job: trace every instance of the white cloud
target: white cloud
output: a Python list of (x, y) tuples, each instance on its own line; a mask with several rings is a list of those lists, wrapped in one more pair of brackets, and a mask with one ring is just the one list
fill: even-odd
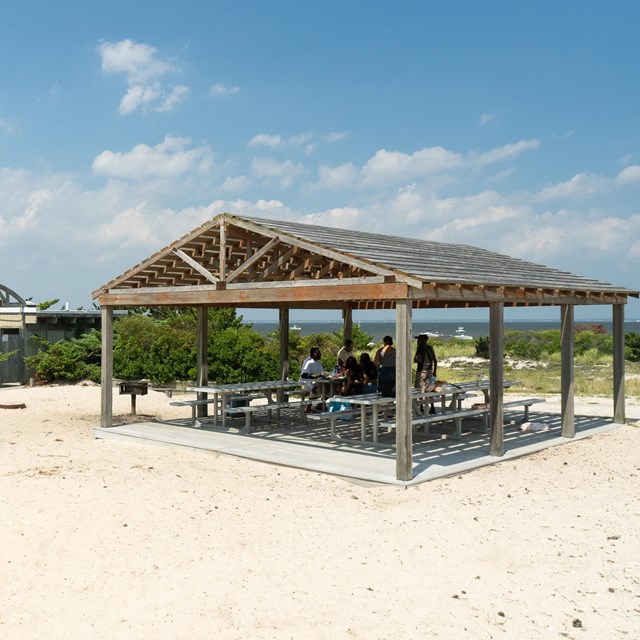
[(160, 85), (157, 82), (152, 85), (146, 86), (140, 85), (136, 85), (129, 87), (126, 93), (121, 100), (119, 108), (120, 114), (124, 115), (132, 113), (141, 107), (145, 107), (151, 105), (159, 99), (161, 95)]
[(400, 181), (405, 183), (419, 176), (423, 176), (459, 167), (462, 163), (462, 157), (458, 154), (447, 150), (442, 147), (431, 147), (422, 149), (411, 154), (388, 151), (384, 149), (379, 150), (366, 164), (362, 170), (362, 182), (367, 185), (378, 186)]
[(37, 218), (40, 211), (52, 200), (52, 194), (50, 190), (46, 189), (42, 189), (31, 194), (28, 198), (27, 205), (23, 214), (15, 218), (12, 223), (16, 232), (24, 231), (33, 228), (37, 222)]
[(348, 132), (331, 132), (325, 136), (325, 140), (330, 143), (339, 142), (349, 136)]
[(279, 135), (257, 134), (249, 141), (248, 146), (265, 146), (273, 148), (280, 146), (282, 143), (282, 137)]
[(631, 165), (620, 171), (616, 178), (616, 183), (621, 185), (628, 184), (640, 181), (640, 165)]
[(139, 109), (145, 110), (149, 109), (160, 112), (171, 110), (186, 97), (189, 89), (185, 86), (165, 87), (160, 81), (165, 75), (178, 70), (173, 64), (158, 58), (157, 49), (149, 45), (127, 39), (114, 43), (102, 42), (96, 47), (102, 61), (102, 69), (105, 74), (126, 74), (128, 88), (119, 105), (119, 113), (123, 115), (129, 114)]
[(356, 229), (361, 227), (363, 219), (363, 212), (359, 209), (355, 207), (339, 207), (329, 209), (325, 211), (317, 212), (304, 215), (302, 221), (305, 223), (320, 225), (332, 228)]
[(238, 86), (226, 86), (220, 83), (216, 83), (209, 89), (208, 96), (212, 98), (222, 97), (239, 93), (240, 89)]
[(8, 134), (12, 134), (17, 131), (17, 127), (4, 118), (5, 117), (0, 116), (0, 131), (3, 131)]
[(97, 47), (102, 59), (102, 70), (106, 73), (126, 73), (129, 84), (146, 84), (174, 70), (173, 65), (157, 58), (157, 49), (144, 43), (137, 43), (129, 39), (125, 39), (116, 43), (102, 42)]
[(143, 144), (136, 145), (130, 152), (116, 152), (105, 150), (94, 159), (92, 167), (95, 174), (131, 180), (140, 180), (152, 178), (171, 178), (194, 172), (199, 173), (206, 173), (212, 170), (213, 162), (213, 154), (208, 147), (199, 147), (187, 149), (190, 139), (167, 136), (163, 142), (153, 147)]
[(527, 150), (533, 150), (539, 147), (539, 140), (520, 140), (520, 141), (495, 148), (487, 152), (480, 154), (478, 158), (478, 163), (481, 165), (491, 164), (496, 162), (500, 162), (505, 160), (515, 158), (523, 152)]
[(610, 185), (610, 180), (601, 176), (579, 173), (567, 181), (542, 189), (536, 196), (536, 200), (541, 201), (545, 201), (562, 198), (586, 197), (595, 195), (607, 190)]
[(301, 164), (292, 162), (290, 159), (283, 162), (279, 162), (271, 158), (255, 158), (251, 164), (251, 169), (254, 176), (267, 182), (277, 180), (282, 188), (286, 188), (292, 184), (294, 178), (304, 173), (305, 169)]
[[(91, 290), (222, 211), (318, 224), (477, 246), (621, 284), (622, 273), (633, 287), (635, 265), (640, 257), (640, 214), (628, 216), (629, 205), (615, 201), (627, 190), (612, 187), (636, 180), (636, 170), (629, 166), (610, 178), (582, 174), (539, 192), (508, 192), (485, 188), (490, 171), (482, 172), (478, 153), (455, 154), (445, 149), (423, 149), (411, 154), (377, 152), (363, 168), (350, 162), (335, 166), (319, 165), (316, 185), (300, 184), (302, 192), (290, 191), (286, 199), (270, 199), (274, 187), (290, 187), (311, 171), (311, 164), (262, 158), (231, 157), (217, 160), (209, 146), (169, 135), (158, 145), (139, 144), (124, 151), (105, 150), (94, 158), (93, 175), (103, 178), (104, 185), (89, 189), (70, 175), (0, 168), (0, 199), (3, 203), (0, 219), (0, 269), (10, 273), (21, 293), (24, 288), (16, 274), (23, 273), (23, 282), (33, 282), (36, 268), (84, 296), (77, 304), (84, 304)], [(596, 201), (601, 210), (586, 207), (577, 199), (572, 208), (552, 208), (553, 198), (595, 192), (612, 200)], [(27, 240), (37, 247), (51, 247), (51, 251), (38, 251), (38, 264), (19, 249)], [(493, 158), (517, 156), (517, 144), (495, 149)], [(310, 139), (301, 134), (298, 145), (308, 144)], [(63, 288), (54, 294), (73, 299)], [(283, 141), (281, 149), (293, 149), (292, 142)], [(213, 199), (225, 194), (239, 194), (228, 199)], [(363, 176), (381, 178), (365, 184)], [(478, 188), (478, 173), (483, 173), (483, 181)], [(337, 196), (331, 189), (344, 189)], [(195, 202), (209, 205), (184, 206)], [(27, 295), (40, 292), (24, 289)]]
[(318, 182), (311, 186), (311, 190), (322, 189), (331, 189), (344, 188), (352, 186), (356, 183), (359, 175), (358, 169), (351, 163), (346, 163), (336, 167), (330, 167), (321, 165), (318, 170), (319, 178)]
[(135, 206), (128, 208), (116, 214), (110, 222), (101, 226), (98, 232), (99, 241), (106, 244), (115, 244), (124, 248), (136, 245), (144, 245), (151, 246), (161, 243), (157, 233), (159, 227), (157, 219), (153, 221), (156, 216), (151, 216), (149, 212), (144, 212), (147, 207), (147, 203), (141, 203)]
[(244, 190), (250, 187), (251, 181), (248, 177), (244, 175), (238, 176), (230, 176), (225, 179), (221, 185), (220, 189), (226, 192), (235, 192)]
[(484, 191), (477, 194), (461, 197), (455, 197), (440, 199), (435, 199), (429, 204), (430, 209), (428, 219), (430, 226), (426, 236), (436, 240), (474, 244), (473, 238), (482, 238), (485, 242), (500, 235), (508, 225), (519, 224), (521, 220), (525, 220), (531, 216), (531, 208), (516, 201), (512, 201), (496, 191)]
[(155, 110), (159, 112), (164, 112), (171, 111), (181, 102), (182, 102), (189, 92), (188, 86), (182, 85), (177, 85), (167, 94), (163, 97), (163, 101), (161, 103)]
[(479, 121), (481, 126), (489, 123), (490, 122), (494, 119), (493, 115), (489, 113), (483, 113), (480, 117)]

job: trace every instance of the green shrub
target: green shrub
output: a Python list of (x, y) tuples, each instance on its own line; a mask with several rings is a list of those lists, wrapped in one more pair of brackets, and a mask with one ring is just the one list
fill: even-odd
[(640, 334), (633, 332), (625, 334), (625, 359), (626, 359), (632, 362), (640, 362)]
[(482, 358), (489, 359), (490, 355), (490, 341), (489, 337), (479, 337), (474, 341), (475, 345), (475, 356)]
[(101, 352), (101, 335), (97, 330), (92, 331), (75, 339), (65, 340), (52, 344), (42, 338), (34, 337), (34, 341), (40, 346), (40, 351), (35, 355), (24, 359), (27, 367), (33, 370), (38, 380), (46, 383), (58, 381), (75, 382), (86, 379), (99, 383), (101, 376), (100, 366)]

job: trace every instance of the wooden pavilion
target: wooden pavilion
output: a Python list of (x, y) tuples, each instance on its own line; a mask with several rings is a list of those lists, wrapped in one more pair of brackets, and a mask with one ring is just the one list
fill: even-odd
[(397, 358), (396, 441), (396, 476), (399, 481), (412, 479), (411, 389), (412, 385), (412, 311), (420, 309), (490, 307), (490, 456), (504, 455), (503, 406), (503, 332), (505, 307), (534, 306), (559, 306), (561, 323), (561, 406), (562, 436), (572, 438), (575, 434), (574, 403), (574, 305), (612, 305), (614, 347), (613, 421), (625, 422), (624, 359), (624, 308), (629, 296), (638, 297), (640, 292), (470, 246), (225, 214), (217, 216), (93, 292), (102, 309), (102, 388), (101, 427), (112, 426), (113, 360), (113, 309), (132, 306), (190, 306), (198, 309), (197, 384), (203, 387), (207, 381), (207, 306), (243, 308), (275, 308), (279, 309), (281, 348), (281, 377), (286, 378), (289, 372), (288, 349), (289, 309), (341, 309), (347, 337), (351, 334), (353, 309), (395, 309)]

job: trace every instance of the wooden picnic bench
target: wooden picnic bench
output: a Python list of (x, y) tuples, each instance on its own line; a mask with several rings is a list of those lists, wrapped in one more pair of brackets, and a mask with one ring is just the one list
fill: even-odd
[(280, 411), (284, 409), (299, 408), (301, 412), (301, 416), (305, 417), (304, 408), (311, 402), (307, 400), (301, 400), (292, 402), (276, 402), (258, 405), (251, 405), (232, 407), (227, 407), (223, 409), (224, 413), (230, 417), (245, 416), (245, 424), (242, 433), (249, 434), (251, 430), (251, 426), (252, 416), (259, 414), (266, 414), (270, 423), (272, 416), (272, 412), (275, 411), (279, 420), (280, 416)]
[[(423, 416), (414, 417), (412, 421), (412, 428), (416, 429), (420, 427), (425, 427), (425, 433), (429, 434), (429, 426), (434, 424), (453, 421), (455, 427), (453, 437), (459, 441), (462, 436), (462, 421), (466, 418), (480, 416), (483, 418), (483, 429), (488, 430), (487, 422), (488, 408), (479, 408), (477, 409), (456, 409), (443, 411), (435, 414), (427, 414)], [(384, 421), (379, 423), (378, 427), (391, 430), (396, 428), (396, 421)]]
[(317, 421), (329, 420), (330, 427), (331, 439), (336, 440), (340, 439), (336, 431), (336, 424), (337, 420), (351, 420), (354, 416), (358, 416), (361, 412), (360, 408), (353, 407), (348, 409), (343, 409), (335, 411), (329, 411), (307, 414), (306, 416), (308, 420)]
[[(193, 399), (174, 401), (170, 402), (170, 406), (189, 406), (192, 410), (192, 424), (198, 424), (197, 415), (197, 407), (205, 405), (215, 404), (220, 402), (220, 398)], [(232, 396), (228, 401), (233, 402), (247, 401), (260, 396), (250, 396), (244, 395), (242, 396)]]
[(191, 407), (192, 413), (192, 422), (194, 425), (197, 424), (197, 414), (196, 416), (198, 406), (207, 405), (217, 401), (214, 399), (195, 399), (191, 400), (174, 401), (170, 402), (170, 406), (187, 406)]
[(529, 409), (533, 404), (544, 403), (546, 399), (540, 398), (528, 398), (526, 399), (516, 400), (507, 402), (503, 402), (503, 411), (518, 407), (523, 406), (524, 410), (524, 418), (523, 422), (527, 422), (529, 419)]

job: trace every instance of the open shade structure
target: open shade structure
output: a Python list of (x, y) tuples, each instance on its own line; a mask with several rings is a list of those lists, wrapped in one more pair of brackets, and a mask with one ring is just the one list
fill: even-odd
[(613, 305), (614, 368), (613, 405), (615, 422), (624, 422), (624, 308), (629, 296), (638, 297), (640, 292), (471, 246), (226, 214), (218, 215), (93, 292), (102, 309), (103, 338), (101, 427), (112, 425), (112, 335), (114, 307), (147, 306), (189, 306), (198, 308), (198, 385), (207, 382), (206, 343), (206, 308), (212, 306), (243, 308), (276, 308), (280, 310), (281, 371), (284, 378), (288, 371), (288, 318), (290, 309), (342, 309), (346, 334), (350, 331), (353, 309), (396, 309), (397, 368), (396, 373), (396, 474), (399, 481), (412, 479), (411, 389), (412, 385), (412, 309), (490, 307), (490, 395), (491, 455), (503, 456), (503, 307), (559, 305), (561, 312), (562, 353), (562, 435), (572, 437), (575, 433), (573, 409), (573, 321), (575, 305)]

